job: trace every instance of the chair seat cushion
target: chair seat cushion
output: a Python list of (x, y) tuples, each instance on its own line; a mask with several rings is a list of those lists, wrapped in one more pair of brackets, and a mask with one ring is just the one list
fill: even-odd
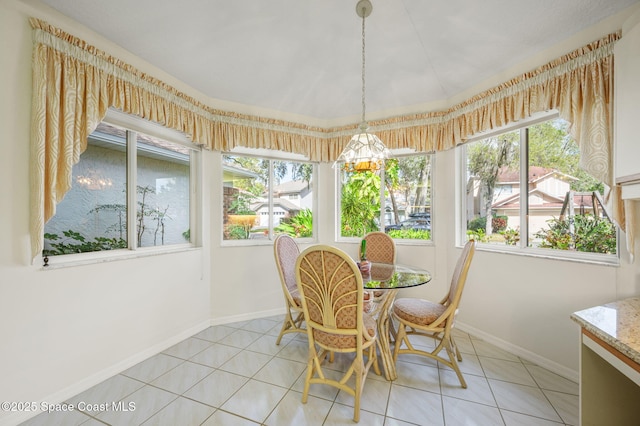
[(432, 323), (442, 315), (447, 308), (444, 305), (426, 300), (413, 298), (400, 298), (395, 301), (393, 307), (393, 312), (398, 318), (411, 323), (419, 325), (428, 325)]
[[(356, 340), (354, 335), (341, 335), (329, 333), (314, 329), (314, 338), (316, 341), (324, 346), (340, 349), (356, 348)], [(377, 324), (375, 319), (367, 313), (363, 313), (363, 333), (368, 334), (370, 338), (376, 336), (377, 328)], [(363, 335), (363, 342), (367, 341)]]

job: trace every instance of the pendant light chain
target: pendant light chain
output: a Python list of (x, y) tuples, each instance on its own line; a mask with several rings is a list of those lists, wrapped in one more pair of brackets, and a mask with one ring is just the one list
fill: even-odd
[(361, 75), (362, 83), (362, 112), (361, 123), (364, 124), (365, 122), (365, 15), (365, 11), (363, 7), (362, 20), (362, 77)]
[(356, 14), (362, 18), (362, 47), (361, 51), (362, 57), (362, 71), (361, 75), (362, 89), (361, 97), (362, 105), (362, 113), (360, 126), (356, 133), (347, 144), (342, 151), (334, 164), (334, 167), (341, 164), (340, 168), (346, 173), (363, 172), (368, 172), (375, 173), (383, 168), (385, 159), (389, 158), (390, 152), (376, 135), (368, 132), (368, 126), (366, 122), (366, 92), (365, 71), (366, 67), (365, 52), (366, 48), (365, 35), (365, 19), (372, 11), (372, 5), (370, 0), (359, 0), (356, 6)]

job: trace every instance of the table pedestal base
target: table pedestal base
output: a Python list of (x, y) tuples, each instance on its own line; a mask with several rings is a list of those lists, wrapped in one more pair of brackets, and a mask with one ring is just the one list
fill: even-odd
[(398, 290), (384, 290), (383, 294), (374, 302), (376, 306), (370, 314), (376, 316), (378, 339), (378, 346), (380, 350), (380, 355), (383, 365), (386, 379), (391, 381), (397, 379), (396, 365), (393, 361), (393, 357), (391, 349), (390, 337), (391, 331), (391, 320), (389, 313), (395, 299)]

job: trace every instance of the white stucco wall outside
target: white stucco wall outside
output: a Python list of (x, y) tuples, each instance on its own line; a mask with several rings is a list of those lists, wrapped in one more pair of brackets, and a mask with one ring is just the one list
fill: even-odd
[[(90, 241), (97, 237), (120, 238), (127, 240), (126, 210), (103, 207), (126, 204), (126, 158), (125, 153), (90, 144), (81, 157), (81, 161), (73, 167), (74, 186), (57, 207), (56, 215), (45, 225), (45, 233), (55, 234), (63, 238), (63, 232), (70, 230), (80, 233)], [(189, 198), (190, 193), (189, 180), (189, 166), (183, 162), (172, 162), (139, 155), (137, 163), (137, 187), (151, 189), (145, 196), (144, 205), (145, 212), (152, 213), (143, 215), (143, 229), (141, 233), (141, 247), (181, 244), (188, 242), (182, 234), (190, 229)], [(154, 212), (164, 216), (163, 223), (158, 220)], [(138, 202), (142, 203), (142, 195), (138, 193)], [(140, 224), (136, 221), (136, 235)], [(137, 210), (142, 209), (138, 203)]]

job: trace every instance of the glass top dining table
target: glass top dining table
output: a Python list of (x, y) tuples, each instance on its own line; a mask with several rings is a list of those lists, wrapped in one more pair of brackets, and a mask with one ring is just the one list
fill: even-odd
[(372, 300), (368, 313), (376, 317), (380, 352), (387, 380), (395, 380), (397, 376), (396, 368), (391, 350), (390, 338), (396, 336), (389, 314), (397, 293), (400, 289), (424, 285), (431, 281), (432, 277), (429, 271), (422, 268), (401, 264), (371, 263), (369, 273), (363, 274), (363, 284), (365, 291)]
[(365, 289), (374, 290), (383, 290), (398, 289), (419, 286), (428, 283), (431, 279), (431, 275), (428, 271), (418, 267), (400, 264), (371, 263), (370, 273), (363, 276), (363, 282)]

